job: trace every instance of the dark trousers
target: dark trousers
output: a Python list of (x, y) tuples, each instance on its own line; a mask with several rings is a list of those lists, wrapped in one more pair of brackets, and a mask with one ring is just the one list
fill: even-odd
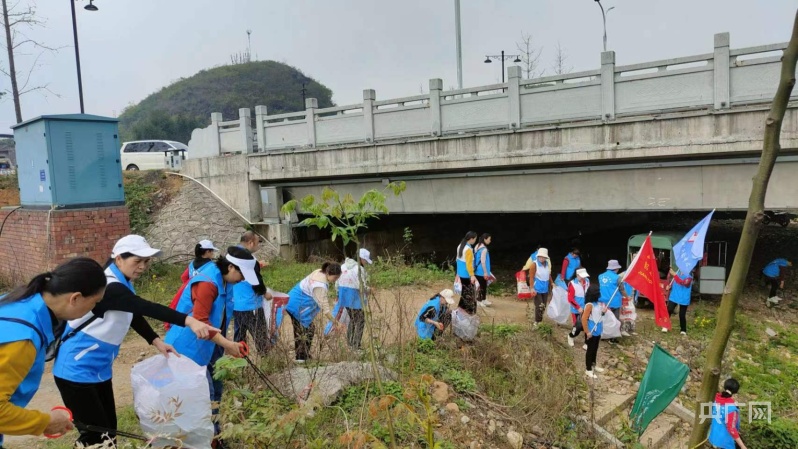
[(307, 328), (303, 327), (299, 320), (289, 313), (293, 326), (296, 360), (310, 360), (310, 351), (315, 331), (315, 326), (313, 322)]
[(686, 315), (688, 307), (689, 306), (681, 305), (671, 301), (668, 301), (667, 308), (670, 317), (674, 312), (676, 307), (679, 306), (679, 314), (680, 328), (682, 332), (687, 332), (686, 319)]
[(476, 278), (479, 285), (479, 289), (477, 293), (476, 301), (482, 302), (486, 300), (487, 290), (487, 279), (483, 276), (476, 275)]
[(223, 391), (223, 381), (213, 379), (216, 363), (224, 354), (224, 350), (221, 346), (216, 345), (212, 354), (212, 357), (207, 368), (207, 375), (209, 383), (210, 397), (212, 404), (212, 417), (214, 425), (214, 435), (218, 435), (220, 432), (220, 424), (218, 421), (219, 408)]
[(461, 297), (458, 306), (467, 312), (472, 315), (476, 312), (476, 302), (474, 285), (471, 284), (470, 278), (466, 278), (460, 277), (461, 284), (462, 288)]
[(350, 320), (347, 329), (347, 341), (349, 346), (354, 349), (360, 349), (361, 347), (362, 337), (365, 324), (365, 313), (363, 309), (345, 308), (350, 318)]
[(596, 364), (597, 355), (599, 344), (601, 340), (601, 336), (599, 335), (597, 336), (593, 336), (588, 339), (586, 343), (588, 347), (586, 354), (586, 370), (591, 371)]
[(535, 305), (534, 319), (537, 324), (543, 321), (544, 312), (546, 307), (548, 303), (549, 292), (543, 293), (538, 292), (534, 297), (534, 307)]
[[(110, 429), (117, 429), (117, 419), (112, 380), (99, 383), (78, 383), (55, 377), (55, 383), (61, 395), (64, 405), (71, 410), (74, 420), (87, 425), (92, 425)], [(116, 445), (116, 438), (112, 436), (105, 436), (101, 433), (85, 431), (80, 431), (78, 442), (85, 446), (91, 446), (110, 440)]]
[(766, 284), (770, 286), (769, 298), (771, 298), (777, 295), (780, 284), (780, 282), (778, 278), (773, 278), (765, 276)]
[(233, 311), (236, 327), (233, 339), (237, 342), (245, 341), (248, 333), (252, 336), (255, 347), (259, 354), (265, 354), (269, 348), (269, 332), (263, 308), (259, 308), (253, 311)]
[[(570, 338), (574, 338), (584, 331), (581, 322), (581, 314), (572, 314), (572, 318), (574, 322), (574, 325), (571, 332), (569, 334)], [(588, 340), (586, 334), (585, 335), (585, 344)]]

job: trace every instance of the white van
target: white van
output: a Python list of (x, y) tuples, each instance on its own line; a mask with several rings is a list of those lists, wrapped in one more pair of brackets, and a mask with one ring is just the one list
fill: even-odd
[(184, 144), (176, 141), (158, 140), (143, 140), (123, 143), (120, 151), (121, 159), (121, 165), (124, 170), (145, 170), (162, 169), (166, 168), (165, 161), (165, 152), (177, 150), (181, 151), (184, 158), (188, 157), (188, 147)]

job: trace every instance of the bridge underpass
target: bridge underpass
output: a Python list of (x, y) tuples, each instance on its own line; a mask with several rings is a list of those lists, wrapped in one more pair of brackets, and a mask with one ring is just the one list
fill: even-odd
[[(496, 171), (474, 171), (461, 173), (394, 176), (377, 179), (334, 180), (268, 184), (282, 190), (283, 200), (300, 199), (308, 195), (320, 195), (324, 186), (330, 186), (340, 193), (358, 198), (369, 189), (383, 189), (388, 181), (405, 181), (407, 188), (398, 198), (388, 194), (387, 206), (392, 214), (406, 214), (569, 212), (669, 211), (694, 211), (711, 210), (740, 211), (747, 210), (752, 178), (757, 170), (758, 158), (736, 158), (648, 163), (611, 164), (588, 166)], [(796, 188), (795, 177), (798, 172), (798, 154), (778, 158), (769, 186), (765, 204), (768, 209), (790, 209), (796, 207)]]

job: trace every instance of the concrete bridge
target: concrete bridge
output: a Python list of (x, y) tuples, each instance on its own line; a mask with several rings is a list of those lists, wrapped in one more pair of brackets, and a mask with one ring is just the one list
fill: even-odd
[[(225, 121), (215, 112), (210, 127), (194, 131), (184, 173), (204, 183), (246, 218), (287, 236), (289, 223), (277, 212), (284, 200), (319, 192), (325, 184), (355, 195), (390, 181), (405, 180), (408, 188), (402, 196), (388, 201), (391, 213), (454, 213), (582, 211), (744, 210), (761, 148), (765, 119), (778, 82), (783, 43), (730, 50), (728, 32), (715, 35), (713, 53), (616, 67), (614, 52), (603, 52), (598, 70), (524, 80), (518, 67), (509, 67), (507, 83), (443, 92), (441, 79), (430, 80), (430, 94), (378, 101), (373, 90), (365, 90), (363, 104), (318, 109), (315, 99), (308, 99), (306, 111), (270, 116), (264, 106), (255, 106), (254, 127), (250, 109), (242, 109), (238, 120)], [(771, 180), (766, 205), (775, 209), (798, 209), (798, 103), (790, 105), (782, 130), (782, 152)]]

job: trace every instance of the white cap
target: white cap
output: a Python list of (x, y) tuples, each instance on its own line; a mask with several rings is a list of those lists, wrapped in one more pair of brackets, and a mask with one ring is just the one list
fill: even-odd
[(207, 240), (202, 240), (197, 244), (199, 244), (201, 249), (218, 251), (220, 250), (213, 245), (212, 241), (205, 239)]
[(581, 278), (585, 278), (589, 277), (589, 275), (586, 269), (582, 268), (576, 270), (576, 275)]
[(238, 267), (243, 275), (245, 281), (251, 285), (255, 286), (260, 285), (255, 271), (255, 264), (258, 262), (254, 259), (240, 259), (228, 254), (224, 256), (228, 261)]
[(444, 298), (448, 305), (453, 305), (455, 302), (453, 298), (454, 294), (452, 290), (450, 289), (445, 289), (439, 293), (440, 296)]
[(608, 263), (607, 269), (610, 270), (620, 269), (622, 268), (618, 261), (613, 259), (614, 260), (609, 260)]
[(144, 238), (144, 237), (137, 235), (128, 235), (117, 241), (113, 248), (111, 257), (116, 257), (125, 253), (129, 253), (139, 257), (147, 258), (159, 255), (161, 251), (157, 249), (152, 248)]
[(370, 253), (367, 249), (363, 248), (362, 247), (359, 251), (359, 257), (364, 260), (368, 263), (371, 264), (373, 263), (370, 257)]

